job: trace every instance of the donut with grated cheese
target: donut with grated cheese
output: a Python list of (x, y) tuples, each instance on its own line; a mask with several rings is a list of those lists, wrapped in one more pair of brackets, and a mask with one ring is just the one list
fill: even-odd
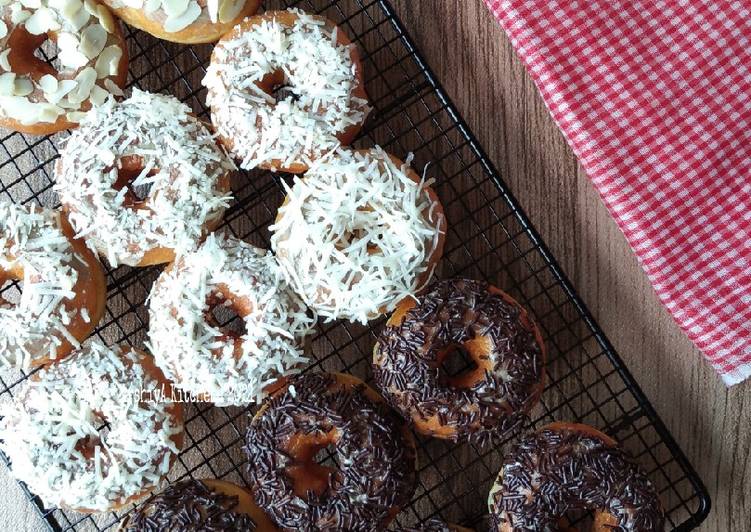
[(353, 141), (370, 111), (364, 87), (363, 70), (357, 49), (341, 29), (329, 20), (297, 10), (268, 12), (245, 20), (222, 38), (214, 50), (209, 68), (203, 82), (208, 89), (207, 102), (211, 108), (212, 121), (222, 142), (244, 169), (261, 168), (296, 173), (305, 172), (312, 162), (341, 145), (347, 145)]
[(288, 194), (272, 227), (271, 245), (291, 284), (309, 306), (328, 319), (345, 319), (364, 323), (392, 310), (401, 300), (411, 297), (428, 283), (443, 252), (446, 230), (446, 222), (440, 201), (428, 182), (423, 181), (407, 164), (377, 148), (362, 151), (338, 150), (315, 164), (302, 179), (298, 179), (291, 188), (285, 185)]
[[(4, 0), (0, 5), (0, 127), (37, 135), (49, 134), (76, 126), (91, 107), (102, 104), (111, 94), (120, 96), (126, 81), (128, 56), (121, 25), (112, 15), (108, 8), (96, 0)], [(55, 66), (35, 55), (35, 51), (47, 40), (54, 41), (58, 50)]]
[[(299, 349), (300, 342), (310, 332), (316, 321), (289, 286), (272, 255), (235, 238), (212, 234), (196, 252), (181, 257), (159, 276), (151, 291), (149, 307), (150, 316), (149, 343), (158, 365), (183, 390), (212, 401), (218, 406), (241, 405), (259, 401), (274, 382), (299, 370), (307, 360)], [(222, 306), (234, 311), (241, 320), (244, 332), (240, 333), (220, 325), (212, 312)]]
[(93, 341), (64, 360), (44, 368), (20, 385), (11, 404), (4, 407), (0, 424), (0, 446), (10, 459), (13, 476), (25, 483), (49, 507), (57, 506), (86, 513), (120, 509), (148, 495), (167, 474), (184, 441), (182, 404), (170, 401), (172, 394), (171, 386), (149, 356), (142, 352), (125, 346), (110, 348), (98, 341)]
[[(119, 103), (111, 100), (91, 112), (66, 142), (56, 166), (56, 190), (77, 234), (112, 265), (144, 266), (169, 262), (178, 254), (194, 250), (203, 238), (218, 225), (231, 197), (229, 175), (235, 167), (202, 122), (190, 114), (190, 109), (173, 97), (147, 93), (134, 89), (131, 98)], [(148, 193), (142, 198), (144, 189), (149, 187)]]
[(158, 38), (184, 44), (198, 44), (215, 42), (242, 20), (256, 13), (260, 5), (260, 0), (102, 0), (111, 8), (115, 14), (128, 24), (151, 34)]
[(27, 370), (64, 357), (91, 333), (104, 314), (106, 289), (104, 276), (100, 263), (82, 241), (74, 238), (72, 229), (62, 213), (32, 205), (22, 206), (0, 201), (0, 285), (15, 280), (23, 283), (20, 299), (14, 303), (0, 297), (0, 366)]

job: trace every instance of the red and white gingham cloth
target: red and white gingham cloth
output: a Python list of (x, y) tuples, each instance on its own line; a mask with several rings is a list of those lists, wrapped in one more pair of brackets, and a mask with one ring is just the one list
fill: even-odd
[(751, 377), (751, 3), (745, 0), (484, 0), (504, 28), (542, 94), (546, 104), (643, 265), (657, 293), (679, 325), (699, 347), (729, 386)]

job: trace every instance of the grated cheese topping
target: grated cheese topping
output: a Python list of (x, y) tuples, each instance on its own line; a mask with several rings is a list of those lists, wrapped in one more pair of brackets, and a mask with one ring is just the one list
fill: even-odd
[(377, 147), (369, 151), (357, 152), (341, 149), (314, 164), (303, 179), (297, 179), (291, 188), (285, 184), (288, 199), (279, 210), (276, 223), (271, 226), (271, 245), (290, 283), (308, 305), (328, 319), (345, 319), (364, 323), (384, 312), (390, 311), (404, 298), (414, 296), (431, 277), (430, 263), (445, 231), (445, 222), (440, 205), (432, 201), (427, 191), (430, 182), (416, 182), (407, 174), (409, 161), (399, 168), (384, 150)]
[(167, 474), (172, 456), (179, 452), (172, 438), (183, 430), (167, 409), (168, 403), (148, 400), (139, 403), (142, 390), (159, 394), (160, 383), (143, 369), (140, 354), (125, 347), (109, 348), (96, 340), (59, 363), (47, 367), (22, 384), (13, 402), (5, 406), (0, 424), (0, 445), (12, 462), (12, 472), (49, 506), (64, 506), (69, 508), (102, 511), (122, 503), (127, 499), (157, 485), (162, 477)]
[(78, 276), (77, 269), (87, 268), (86, 262), (75, 254), (71, 243), (62, 231), (58, 212), (33, 206), (22, 206), (0, 201), (0, 280), (9, 279), (8, 271), (23, 272), (23, 285), (19, 303), (11, 303), (0, 299), (0, 366), (28, 370), (34, 361), (48, 357), (54, 359), (58, 348), (66, 340), (76, 347), (78, 343), (68, 331), (67, 326), (78, 311), (66, 308), (66, 302), (73, 299)]
[[(74, 123), (79, 122), (83, 115), (82, 111), (93, 105), (101, 105), (110, 94), (122, 95), (116, 83), (121, 63), (126, 58), (121, 47), (123, 42), (119, 26), (108, 9), (94, 0), (0, 0), (0, 116), (17, 121), (24, 125), (33, 125), (39, 123), (53, 123), (62, 118)], [(59, 65), (57, 74), (32, 75), (28, 72), (14, 72), (8, 57), (11, 51), (11, 35), (18, 30), (24, 30), (33, 36), (54, 34), (58, 51), (57, 58)], [(16, 51), (28, 54), (29, 50)]]
[[(273, 167), (279, 163), (285, 168), (297, 163), (309, 166), (315, 160), (340, 145), (337, 136), (352, 126), (362, 124), (370, 111), (367, 100), (354, 95), (358, 86), (357, 67), (351, 56), (352, 45), (345, 46), (337, 42), (337, 30), (327, 26), (325, 19), (296, 10), (289, 10), (297, 16), (292, 26), (285, 24), (274, 17), (263, 18), (248, 31), (234, 32), (217, 44), (203, 84), (208, 88), (207, 103), (211, 106), (212, 120), (221, 136), (230, 139), (232, 153), (241, 163), (241, 168), (250, 169), (260, 166)], [(286, 95), (278, 92), (276, 98), (261, 88), (261, 81), (269, 75), (283, 73)]]
[[(196, 395), (208, 394), (217, 406), (240, 405), (260, 401), (265, 395), (264, 388), (281, 377), (296, 373), (307, 360), (299, 349), (301, 340), (311, 332), (316, 320), (287, 284), (273, 256), (236, 238), (212, 234), (196, 252), (184, 256), (162, 273), (154, 285), (149, 300), (150, 315), (149, 342), (156, 361), (163, 371), (183, 389)], [(234, 299), (250, 307), (250, 311), (243, 319), (245, 331), (241, 336), (228, 336), (226, 332), (205, 319), (210, 311), (208, 298), (220, 292), (231, 295), (227, 303)]]
[[(70, 210), (69, 218), (78, 235), (86, 239), (90, 247), (106, 257), (113, 266), (120, 264), (137, 265), (146, 251), (155, 248), (173, 249), (177, 254), (194, 250), (204, 235), (207, 224), (218, 219), (228, 205), (231, 195), (220, 188), (220, 180), (235, 167), (218, 145), (209, 130), (197, 119), (189, 114), (191, 109), (173, 97), (153, 94), (134, 89), (131, 97), (119, 104), (112, 99), (89, 114), (65, 144), (56, 168), (57, 180), (56, 188), (62, 203)], [(131, 187), (151, 186), (146, 203), (140, 209), (127, 206), (126, 188), (116, 189), (120, 166), (124, 157), (139, 159), (143, 171), (131, 182)]]
[(165, 31), (169, 33), (175, 33), (183, 30), (196, 23), (230, 23), (242, 12), (247, 0), (110, 0), (106, 0), (113, 9), (125, 8), (142, 9), (147, 17), (163, 26)]

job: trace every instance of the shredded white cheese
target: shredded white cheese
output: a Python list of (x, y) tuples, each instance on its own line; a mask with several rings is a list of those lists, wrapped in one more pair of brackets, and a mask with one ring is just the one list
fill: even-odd
[[(90, 113), (66, 142), (56, 167), (56, 189), (62, 202), (70, 211), (69, 218), (78, 235), (115, 266), (119, 264), (137, 265), (146, 251), (156, 248), (172, 249), (178, 254), (194, 250), (204, 235), (208, 223), (219, 218), (231, 199), (230, 194), (220, 188), (220, 179), (235, 167), (203, 124), (190, 114), (190, 109), (173, 97), (147, 93), (134, 89), (132, 97), (118, 104), (112, 99)], [(116, 190), (120, 162), (124, 157), (137, 158), (142, 162), (143, 171), (132, 181), (133, 186), (151, 186), (145, 208), (134, 209), (126, 205), (126, 189)]]
[[(0, 299), (0, 366), (28, 370), (35, 361), (49, 357), (54, 359), (58, 348), (66, 338), (72, 340), (71, 344), (77, 345), (77, 341), (68, 333), (67, 327), (76, 311), (65, 304), (74, 298), (78, 276), (77, 269), (87, 268), (86, 264), (75, 255), (72, 245), (61, 229), (59, 213), (32, 205), (22, 206), (0, 201), (0, 270), (6, 274), (10, 271), (23, 271), (23, 285), (19, 303), (10, 303)], [(8, 276), (0, 274), (0, 278)]]
[[(241, 168), (250, 169), (263, 165), (270, 167), (280, 163), (286, 168), (296, 164), (310, 165), (313, 161), (340, 145), (337, 136), (352, 126), (362, 124), (370, 111), (367, 101), (354, 95), (359, 84), (357, 68), (351, 57), (351, 47), (338, 44), (335, 36), (322, 18), (296, 10), (289, 10), (297, 16), (293, 25), (285, 25), (276, 18), (265, 18), (249, 30), (222, 40), (217, 45), (203, 83), (208, 89), (207, 102), (211, 107), (212, 121), (220, 135), (231, 140), (232, 153), (241, 163)], [(263, 90), (259, 84), (267, 75), (283, 74), (287, 95), (277, 99)]]
[[(10, 52), (11, 36), (15, 31), (26, 31), (32, 35), (54, 34), (58, 50), (59, 69), (56, 77), (46, 73), (42, 77), (25, 72), (14, 73), (10, 68), (0, 75), (0, 116), (17, 121), (23, 125), (33, 125), (39, 123), (54, 123), (61, 118), (77, 123), (82, 116), (80, 111), (101, 101), (101, 92), (109, 93), (107, 81), (114, 86), (124, 55), (121, 46), (123, 42), (120, 28), (107, 8), (91, 0), (7, 0), (0, 3), (0, 56)], [(105, 56), (108, 60), (100, 62), (100, 56)]]
[[(149, 305), (150, 313), (149, 344), (157, 363), (167, 375), (183, 389), (196, 395), (208, 394), (217, 406), (242, 405), (261, 400), (265, 387), (281, 377), (297, 372), (307, 360), (299, 349), (301, 341), (311, 330), (317, 320), (290, 288), (272, 255), (235, 238), (212, 234), (196, 252), (184, 256), (162, 273), (152, 288)], [(246, 333), (238, 338), (227, 337), (223, 331), (207, 322), (206, 315), (210, 310), (207, 300), (221, 285), (234, 297), (250, 305), (252, 311), (243, 317)]]
[[(3, 409), (0, 424), (0, 445), (11, 461), (14, 476), (25, 483), (47, 505), (101, 511), (106, 510), (147, 489), (156, 486), (161, 478), (167, 474), (171, 456), (179, 452), (172, 438), (183, 430), (167, 409), (168, 403), (148, 400), (140, 403), (142, 389), (146, 398), (157, 397), (161, 386), (141, 365), (141, 355), (127, 348), (109, 348), (95, 341), (59, 363), (43, 368), (35, 377), (21, 384), (13, 402)], [(106, 421), (109, 425), (108, 429), (103, 428)]]
[(297, 178), (292, 188), (285, 185), (287, 193), (286, 203), (280, 208), (276, 223), (271, 226), (271, 245), (290, 283), (308, 305), (327, 318), (366, 322), (384, 312), (392, 310), (398, 302), (420, 290), (433, 273), (428, 270), (445, 229), (445, 220), (439, 205), (432, 201), (427, 191), (430, 182), (417, 182), (408, 175), (409, 165), (397, 166), (386, 152), (377, 147), (364, 153), (341, 149), (314, 164), (302, 180)]

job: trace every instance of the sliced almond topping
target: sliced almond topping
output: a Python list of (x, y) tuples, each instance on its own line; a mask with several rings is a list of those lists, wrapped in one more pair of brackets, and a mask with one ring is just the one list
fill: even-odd
[(55, 7), (61, 14), (65, 20), (71, 22), (76, 20), (79, 12), (83, 7), (81, 0), (56, 0), (57, 6), (50, 2), (50, 6)]
[(192, 0), (162, 0), (162, 7), (167, 15), (167, 19), (177, 18), (182, 15), (187, 11), (190, 4)]
[(11, 6), (11, 22), (16, 25), (18, 25), (22, 23), (30, 17), (31, 12), (23, 9), (20, 3), (12, 3)]
[(107, 7), (103, 5), (99, 5), (97, 9), (97, 13), (96, 15), (102, 25), (108, 33), (113, 34), (116, 32), (116, 24), (114, 18), (111, 13)]
[(63, 66), (75, 69), (81, 68), (89, 62), (88, 58), (79, 51), (80, 43), (78, 39), (74, 34), (66, 32), (62, 32), (57, 35), (58, 54), (58, 58)]
[(4, 38), (7, 34), (8, 33), (7, 29), (7, 25), (1, 19), (0, 21), (0, 38)]
[(111, 78), (104, 79), (104, 85), (107, 90), (112, 94), (116, 96), (124, 96), (124, 92), (122, 90)]
[(3, 70), (8, 71), (8, 72), (12, 70), (8, 57), (10, 53), (10, 48), (9, 48), (1, 52), (0, 53), (0, 66)]
[(80, 72), (79, 72), (75, 79), (77, 81), (78, 85), (75, 90), (68, 94), (67, 98), (70, 103), (80, 103), (87, 100), (96, 81), (96, 72), (94, 68), (90, 67), (87, 67)]
[(106, 100), (110, 93), (98, 85), (94, 85), (91, 90), (90, 99), (92, 105), (97, 106), (102, 105)]
[(84, 6), (87, 12), (91, 15), (96, 16), (98, 8), (98, 7), (97, 3), (93, 0), (84, 0)]
[(110, 45), (102, 51), (97, 60), (95, 66), (98, 79), (116, 75), (119, 69), (119, 63), (122, 56), (122, 51), (119, 45)]
[(69, 21), (75, 30), (78, 31), (82, 28), (88, 23), (91, 18), (91, 16), (86, 9), (82, 6), (73, 16)]
[(12, 72), (8, 72), (0, 75), (0, 95), (5, 96), (12, 96), (14, 91), (15, 82), (16, 74)]
[(206, 8), (212, 23), (216, 23), (218, 20), (219, 0), (207, 0)]
[(33, 35), (41, 35), (46, 33), (49, 31), (58, 31), (61, 27), (59, 20), (58, 22), (57, 14), (51, 9), (44, 7), (36, 10), (25, 22), (25, 27), (27, 31)]
[(43, 103), (39, 103), (35, 104), (29, 104), (37, 107), (38, 119), (39, 122), (45, 122), (52, 123), (56, 122), (59, 116), (63, 114), (63, 110), (56, 106), (51, 104)]
[(164, 28), (166, 32), (173, 33), (181, 31), (197, 20), (201, 13), (201, 9), (195, 1), (191, 0), (188, 9), (180, 16), (176, 18), (169, 18), (165, 21)]
[(41, 77), (38, 83), (40, 87), (45, 94), (53, 94), (57, 92), (59, 85), (57, 78), (49, 74), (45, 74), (45, 75)]
[(69, 93), (77, 87), (78, 83), (74, 80), (66, 79), (68, 80), (59, 80), (57, 89), (53, 92), (47, 93), (45, 90), (45, 97), (47, 101), (53, 104), (62, 106), (61, 100)]
[(233, 21), (240, 13), (245, 4), (245, 0), (227, 0), (221, 1), (220, 2), (218, 17), (220, 22), (225, 23)]
[(81, 41), (80, 50), (88, 59), (93, 59), (99, 55), (103, 50), (108, 38), (108, 33), (102, 25), (98, 24), (92, 24), (84, 29), (81, 35)]
[(17, 77), (14, 84), (14, 89), (13, 94), (16, 96), (28, 96), (34, 92), (34, 86), (31, 80), (27, 78), (19, 78)]
[(42, 7), (42, 5), (41, 0), (20, 0), (20, 4), (30, 9), (37, 9)]
[(144, 11), (148, 14), (152, 13), (156, 11), (161, 7), (162, 1), (163, 0), (146, 0), (145, 4), (144, 5)]
[(86, 112), (75, 111), (71, 111), (73, 112), (67, 112), (66, 114), (66, 118), (69, 122), (78, 123), (86, 116)]

